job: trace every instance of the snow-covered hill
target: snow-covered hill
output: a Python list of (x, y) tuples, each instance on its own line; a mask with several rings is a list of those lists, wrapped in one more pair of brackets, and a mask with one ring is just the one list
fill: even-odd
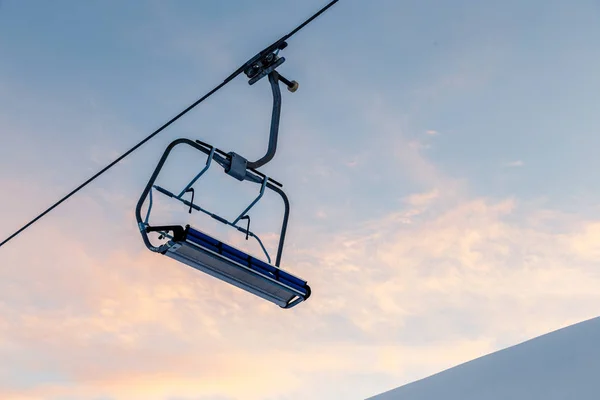
[(600, 317), (564, 328), (460, 365), (429, 377), (370, 398), (374, 400), (547, 400), (600, 400)]

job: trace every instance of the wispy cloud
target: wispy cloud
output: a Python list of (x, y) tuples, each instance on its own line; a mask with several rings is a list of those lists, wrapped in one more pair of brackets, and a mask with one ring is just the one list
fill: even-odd
[(405, 198), (405, 202), (413, 206), (418, 207), (423, 207), (429, 205), (433, 201), (439, 197), (440, 194), (438, 189), (434, 189), (430, 191), (423, 193), (417, 193), (409, 195)]
[[(406, 196), (402, 206), (392, 214), (362, 222), (351, 230), (339, 230), (332, 236), (312, 231), (309, 245), (298, 242), (287, 251), (286, 266), (309, 279), (314, 291), (312, 300), (287, 314), (249, 295), (159, 255), (147, 254), (132, 237), (128, 247), (110, 250), (110, 243), (97, 243), (106, 253), (104, 259), (91, 258), (76, 230), (63, 232), (48, 225), (39, 225), (37, 235), (54, 241), (38, 243), (36, 253), (24, 253), (19, 245), (5, 251), (4, 265), (28, 267), (5, 270), (0, 283), (6, 326), (0, 330), (2, 359), (12, 360), (0, 375), (8, 377), (0, 383), (0, 393), (10, 399), (16, 393), (33, 399), (67, 395), (84, 397), (101, 392), (118, 399), (162, 399), (172, 396), (220, 395), (249, 399), (306, 392), (303, 381), (334, 370), (342, 380), (366, 370), (398, 384), (495, 350), (502, 342), (516, 341), (594, 314), (600, 276), (593, 266), (599, 224), (548, 210), (538, 211), (513, 199), (488, 199), (455, 194), (434, 189)], [(12, 384), (12, 375), (30, 373), (36, 369), (56, 372), (70, 383), (36, 383), (28, 389)], [(87, 221), (99, 230), (110, 231), (110, 224), (96, 217)], [(516, 223), (515, 216), (539, 213), (541, 218)], [(536, 221), (561, 220), (561, 229)], [(261, 384), (265, 370), (270, 370), (270, 383)], [(401, 216), (411, 219), (411, 224), (397, 224)], [(271, 371), (274, 365), (288, 365), (286, 369)], [(103, 200), (90, 198), (85, 207)], [(365, 370), (365, 359), (373, 360)]]
[(516, 161), (507, 162), (503, 164), (506, 167), (522, 167), (524, 164), (524, 162), (520, 160), (516, 160)]

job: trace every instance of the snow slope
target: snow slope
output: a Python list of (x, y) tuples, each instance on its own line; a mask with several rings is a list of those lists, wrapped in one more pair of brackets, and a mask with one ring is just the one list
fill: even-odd
[(374, 400), (495, 400), (600, 400), (600, 316), (550, 333), (457, 366), (437, 374), (370, 398)]

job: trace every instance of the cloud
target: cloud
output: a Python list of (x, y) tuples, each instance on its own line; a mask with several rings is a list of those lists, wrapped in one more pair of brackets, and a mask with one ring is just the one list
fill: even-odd
[(570, 238), (570, 246), (571, 250), (580, 257), (587, 260), (597, 262), (600, 258), (600, 221), (590, 221), (582, 224), (579, 232), (574, 235)]
[(412, 206), (419, 207), (423, 207), (429, 205), (433, 201), (440, 196), (439, 190), (433, 189), (434, 190), (424, 193), (417, 193), (406, 196), (404, 200), (408, 204)]
[(515, 160), (517, 161), (508, 162), (503, 165), (506, 167), (520, 167), (524, 165), (524, 162), (520, 160)]
[[(600, 283), (600, 275), (594, 272), (588, 260), (571, 249), (575, 232), (549, 230), (511, 222), (517, 214), (535, 212), (511, 199), (495, 202), (488, 199), (476, 199), (437, 213), (430, 218), (415, 221), (409, 225), (398, 225), (387, 218), (352, 232), (338, 235), (328, 247), (317, 252), (313, 259), (328, 273), (310, 272), (317, 280), (334, 279), (340, 283), (322, 296), (329, 297), (328, 311), (346, 315), (374, 342), (382, 343), (406, 340), (435, 341), (472, 335), (479, 337), (524, 339), (524, 333), (538, 334), (569, 321), (584, 319), (596, 311), (593, 305), (599, 297), (594, 288)], [(345, 298), (344, 293), (353, 293), (352, 300)], [(517, 310), (513, 309), (518, 303), (523, 306)], [(578, 312), (571, 311), (576, 303)], [(317, 313), (326, 311), (314, 309)]]
[[(0, 271), (0, 309), (4, 323), (0, 325), (0, 355), (11, 368), (0, 369), (0, 397), (37, 399), (62, 396), (89, 397), (102, 392), (116, 399), (155, 399), (218, 395), (249, 399), (301, 394), (314, 398), (323, 387), (306, 390), (306, 382), (315, 382), (324, 374), (336, 374), (336, 380), (369, 373), (397, 386), (400, 382), (415, 379), (557, 327), (597, 314), (599, 276), (594, 265), (600, 223), (510, 198), (496, 199), (470, 196), (467, 192), (443, 190), (453, 185), (432, 165), (422, 184), (440, 183), (429, 190), (405, 195), (397, 209), (380, 217), (357, 221), (351, 229), (337, 229), (331, 234), (304, 225), (309, 236), (286, 247), (286, 268), (308, 279), (313, 289), (312, 299), (293, 310), (284, 311), (170, 259), (144, 251), (133, 225), (103, 240), (90, 241), (83, 234), (89, 225), (101, 232), (112, 232), (113, 223), (103, 217), (103, 201), (124, 210), (130, 207), (121, 197), (81, 195), (59, 222), (40, 224), (23, 240), (3, 249), (3, 265), (11, 266)], [(85, 211), (89, 215), (85, 226), (76, 225)], [(15, 376), (30, 376), (28, 384), (18, 383)], [(418, 153), (412, 155), (424, 166), (429, 162)], [(52, 373), (58, 377), (49, 382), (39, 377)], [(125, 211), (114, 218), (130, 221)], [(35, 252), (26, 246), (34, 240)]]

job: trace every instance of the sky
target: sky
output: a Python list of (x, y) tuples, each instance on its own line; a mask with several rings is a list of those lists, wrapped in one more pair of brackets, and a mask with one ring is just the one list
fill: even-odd
[[(144, 248), (135, 220), (133, 208), (166, 146), (176, 138), (199, 139), (251, 159), (263, 156), (267, 143), (272, 97), (266, 79), (250, 87), (243, 75), (2, 248), (0, 256), (0, 398), (14, 400), (139, 400), (214, 400), (363, 399), (552, 330), (599, 315), (600, 193), (598, 189), (600, 114), (599, 2), (522, 1), (341, 1), (290, 40), (280, 74), (301, 84), (297, 93), (284, 90), (278, 154), (261, 171), (283, 183), (292, 207), (281, 268), (309, 281), (313, 294), (308, 301), (287, 311)], [(325, 1), (86, 1), (0, 1), (0, 237), (5, 238), (223, 80), (241, 64), (323, 6)], [(257, 194), (257, 185), (238, 182), (214, 168), (197, 186), (196, 202), (227, 217), (235, 217)], [(188, 223), (259, 256), (260, 249), (240, 235), (157, 195), (156, 216), (164, 222)], [(274, 254), (282, 208), (276, 197), (266, 196), (251, 214), (253, 227)], [(183, 150), (158, 183), (174, 190), (203, 166), (205, 159)]]

